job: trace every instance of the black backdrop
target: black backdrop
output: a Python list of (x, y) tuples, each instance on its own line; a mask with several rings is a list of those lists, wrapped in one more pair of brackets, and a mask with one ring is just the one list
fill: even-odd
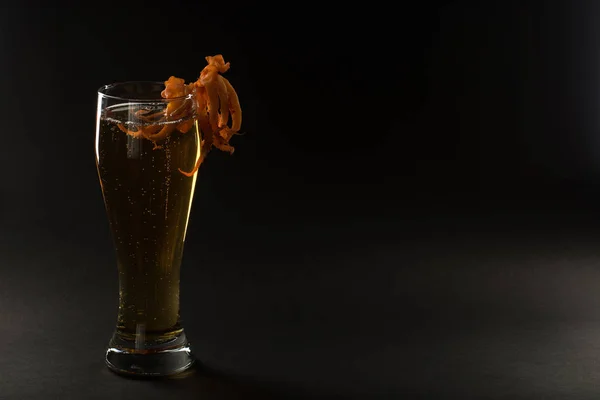
[[(600, 9), (593, 1), (415, 2), (420, 5), (369, 2), (361, 5), (295, 4), (189, 4), (174, 2), (160, 6), (92, 4), (85, 8), (17, 6), (3, 8), (0, 17), (3, 143), (0, 149), (2, 255), (0, 274), (0, 318), (6, 356), (0, 360), (0, 398), (35, 398), (49, 394), (71, 398), (167, 395), (188, 396), (248, 396), (246, 389), (282, 396), (295, 394), (381, 397), (473, 395), (477, 397), (594, 394), (598, 277), (597, 225), (600, 140), (598, 136), (598, 29), (593, 22)], [(235, 155), (212, 153), (201, 169), (188, 235), (183, 269), (182, 314), (187, 331), (205, 368), (186, 381), (166, 384), (131, 382), (107, 374), (102, 365), (102, 351), (114, 325), (117, 289), (112, 247), (94, 163), (93, 144), (97, 89), (103, 84), (127, 80), (163, 80), (173, 74), (193, 81), (205, 64), (204, 56), (219, 53), (232, 64), (227, 76), (238, 91), (244, 112), (243, 135), (235, 138)]]

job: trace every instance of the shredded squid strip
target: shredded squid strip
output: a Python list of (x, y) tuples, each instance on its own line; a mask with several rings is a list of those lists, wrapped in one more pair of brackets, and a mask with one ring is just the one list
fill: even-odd
[[(223, 56), (219, 55), (205, 57), (207, 64), (196, 81), (188, 84), (183, 79), (172, 76), (165, 82), (165, 89), (161, 92), (161, 96), (169, 101), (164, 112), (158, 112), (150, 114), (148, 110), (138, 110), (135, 115), (146, 124), (129, 130), (122, 124), (118, 125), (119, 129), (135, 138), (141, 138), (153, 141), (156, 150), (161, 147), (157, 144), (166, 139), (175, 132), (188, 133), (197, 121), (202, 137), (200, 155), (193, 169), (189, 171), (178, 170), (184, 175), (190, 177), (195, 174), (213, 147), (230, 154), (234, 153), (234, 147), (229, 144), (230, 139), (240, 131), (242, 119), (242, 113), (237, 93), (229, 81), (221, 75), (229, 70), (230, 66), (229, 62), (225, 63)], [(179, 123), (164, 124), (165, 122), (183, 120)], [(191, 115), (194, 110), (193, 101), (197, 104), (195, 115)]]

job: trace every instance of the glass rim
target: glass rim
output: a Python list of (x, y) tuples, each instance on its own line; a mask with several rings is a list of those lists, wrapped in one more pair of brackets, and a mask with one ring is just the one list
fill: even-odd
[(126, 81), (116, 82), (109, 84), (104, 85), (100, 87), (97, 91), (98, 95), (107, 98), (124, 101), (130, 103), (138, 103), (161, 102), (168, 102), (172, 101), (179, 100), (191, 99), (195, 94), (191, 93), (187, 95), (169, 98), (158, 97), (154, 98), (143, 99), (124, 96), (118, 96), (107, 94), (106, 91), (119, 86), (129, 84), (156, 84), (164, 87), (165, 85), (163, 81), (137, 80), (132, 81)]

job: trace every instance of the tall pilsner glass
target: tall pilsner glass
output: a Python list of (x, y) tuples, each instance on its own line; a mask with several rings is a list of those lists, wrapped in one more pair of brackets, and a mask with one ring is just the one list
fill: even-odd
[[(184, 175), (178, 170), (191, 171), (200, 153), (200, 133), (195, 118), (196, 104), (192, 95), (173, 99), (164, 99), (160, 96), (165, 84), (158, 82), (125, 82), (102, 87), (98, 92), (95, 146), (97, 168), (106, 210), (114, 242), (119, 280), (119, 306), (116, 328), (106, 350), (106, 363), (111, 370), (120, 374), (146, 376), (162, 376), (176, 374), (189, 368), (194, 360), (180, 321), (180, 270), (188, 221), (196, 182), (196, 173), (191, 178)], [(188, 130), (184, 133), (176, 130), (160, 142), (134, 133), (149, 126), (148, 115), (165, 115), (170, 102), (188, 102), (190, 112), (178, 120), (161, 119), (152, 123), (151, 128), (155, 131), (169, 124), (181, 124), (188, 118)]]

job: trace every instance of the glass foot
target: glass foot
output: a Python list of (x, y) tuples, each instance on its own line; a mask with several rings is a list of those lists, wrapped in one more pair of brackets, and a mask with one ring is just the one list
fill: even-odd
[(189, 369), (194, 363), (194, 358), (191, 351), (190, 345), (183, 331), (174, 339), (158, 344), (154, 344), (145, 342), (141, 346), (139, 342), (125, 340), (115, 333), (107, 348), (105, 360), (107, 365), (110, 370), (118, 374), (133, 377), (164, 377), (178, 374)]

